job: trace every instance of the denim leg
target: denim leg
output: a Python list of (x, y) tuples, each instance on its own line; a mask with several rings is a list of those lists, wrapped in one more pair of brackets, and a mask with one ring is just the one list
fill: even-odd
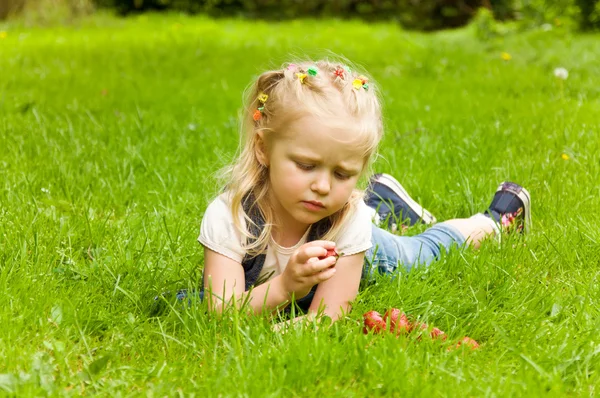
[(372, 239), (373, 247), (366, 252), (365, 259), (365, 269), (363, 273), (363, 278), (378, 272), (383, 274), (395, 272), (399, 265), (404, 266), (406, 270), (410, 271), (412, 267), (420, 264), (427, 266), (440, 257), (442, 247), (448, 250), (452, 245), (463, 246), (466, 240), (457, 229), (447, 224), (440, 223), (415, 236), (397, 236), (372, 224)]

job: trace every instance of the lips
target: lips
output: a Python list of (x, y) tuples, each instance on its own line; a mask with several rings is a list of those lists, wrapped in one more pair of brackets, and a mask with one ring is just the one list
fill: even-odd
[(303, 201), (302, 203), (305, 208), (309, 211), (314, 212), (319, 212), (319, 213), (325, 209), (325, 207), (321, 202), (315, 201)]
[(322, 202), (316, 201), (305, 201), (305, 203), (307, 203), (311, 204), (315, 206), (322, 207), (324, 208), (325, 207)]

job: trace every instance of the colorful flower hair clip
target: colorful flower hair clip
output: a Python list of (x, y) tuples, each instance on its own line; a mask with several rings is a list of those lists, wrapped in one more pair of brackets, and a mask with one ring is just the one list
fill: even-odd
[(354, 79), (352, 84), (354, 89), (360, 89), (361, 87), (366, 90), (368, 90), (369, 89), (368, 80), (367, 78), (363, 76), (359, 76), (358, 78)]
[(269, 96), (263, 92), (262, 92), (257, 96), (258, 101), (263, 105), (259, 107), (258, 107), (253, 114), (253, 120), (256, 121), (260, 120), (262, 117), (263, 112), (264, 114), (264, 105), (268, 99)]
[(287, 66), (287, 70), (291, 71), (296, 69), (296, 64), (292, 63), (291, 63)]
[(317, 68), (315, 67), (309, 67), (307, 70), (308, 74), (312, 76), (316, 76), (318, 72)]
[(305, 80), (307, 76), (307, 74), (303, 73), (296, 73), (296, 76), (299, 78), (300, 82), (304, 84), (305, 82)]
[(263, 92), (261, 92), (258, 96), (257, 98), (259, 102), (261, 102), (263, 105), (267, 101), (269, 96)]
[(345, 75), (345, 70), (341, 68), (337, 68), (334, 72), (334, 76), (338, 77), (342, 79), (344, 79)]

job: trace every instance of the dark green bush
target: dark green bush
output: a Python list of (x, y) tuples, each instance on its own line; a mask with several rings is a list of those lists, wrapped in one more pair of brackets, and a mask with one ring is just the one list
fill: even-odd
[[(190, 13), (205, 13), (216, 17), (237, 16), (274, 20), (290, 19), (296, 17), (325, 17), (358, 18), (368, 20), (395, 20), (410, 28), (428, 30), (460, 26), (466, 24), (477, 11), (478, 7), (489, 6), (489, 0), (305, 0), (198, 0), (96, 0), (97, 5), (111, 7), (123, 14), (148, 10), (172, 10)], [(508, 10), (512, 0), (498, 0), (493, 2), (499, 4), (499, 9)], [(502, 13), (508, 14), (507, 10)]]
[(600, 1), (596, 0), (576, 0), (577, 5), (580, 10), (580, 26), (583, 30), (600, 29)]
[(98, 0), (94, 0), (98, 5), (113, 8), (122, 14), (152, 10), (171, 10), (189, 13), (203, 13), (218, 17), (238, 17), (280, 20), (298, 17), (324, 17), (357, 18), (368, 20), (396, 20), (408, 29), (431, 30), (456, 27), (466, 24), (477, 12), (480, 7), (489, 9), (497, 20), (520, 19), (531, 25), (539, 25), (545, 23), (559, 23), (564, 20), (578, 19), (582, 29), (600, 28), (600, 0), (280, 0)]

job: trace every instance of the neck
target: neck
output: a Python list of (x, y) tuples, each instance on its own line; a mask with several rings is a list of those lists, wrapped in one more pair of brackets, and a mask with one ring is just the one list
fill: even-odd
[(290, 247), (295, 245), (299, 241), (310, 226), (310, 224), (303, 224), (294, 219), (282, 209), (280, 207), (276, 200), (269, 198), (270, 206), (273, 211), (273, 223), (274, 223), (271, 234), (276, 243), (284, 247)]
[(273, 227), (272, 233), (272, 237), (277, 244), (284, 247), (289, 247), (293, 246), (298, 243), (306, 231), (310, 226), (305, 226), (302, 228), (298, 228), (294, 229), (288, 228), (283, 228)]

